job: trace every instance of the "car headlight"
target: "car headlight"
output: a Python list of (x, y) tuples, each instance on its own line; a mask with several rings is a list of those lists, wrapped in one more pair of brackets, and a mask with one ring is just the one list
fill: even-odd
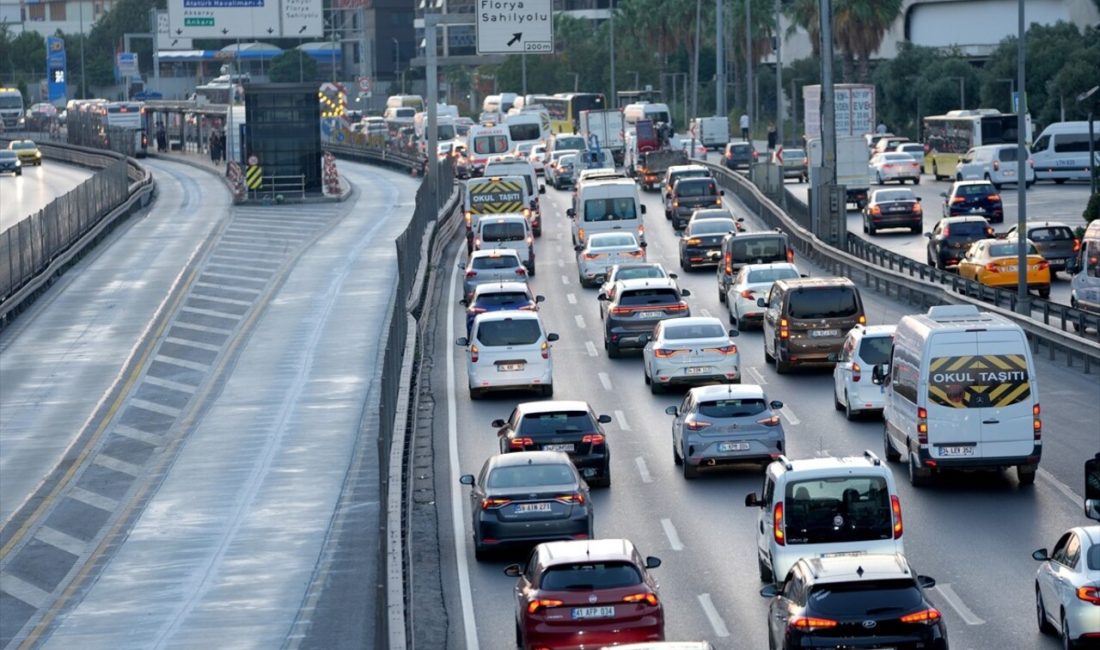
[(40, 151), (36, 151), (34, 155), (35, 155), (36, 158), (40, 158), (41, 157), (41, 153)]
[(15, 160), (15, 165), (16, 167), (20, 167), (21, 166), (21, 162), (17, 157)]

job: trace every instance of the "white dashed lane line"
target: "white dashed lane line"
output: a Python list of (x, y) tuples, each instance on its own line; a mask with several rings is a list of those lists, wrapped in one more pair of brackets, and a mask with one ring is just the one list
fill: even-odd
[(643, 457), (640, 456), (635, 458), (635, 462), (640, 476), (643, 483), (651, 483), (653, 480), (646, 462)]
[(577, 314), (575, 317), (575, 321), (578, 328), (582, 329), (582, 330), (586, 328), (586, 324), (584, 319), (582, 315)]
[(747, 374), (751, 375), (755, 382), (760, 385), (765, 385), (768, 383), (761, 373), (755, 367), (749, 366), (745, 368)]
[(631, 428), (622, 410), (615, 410), (614, 412), (620, 428), (624, 431), (630, 431)]
[(577, 304), (577, 300), (576, 295), (572, 293), (567, 293), (566, 296), (568, 302), (573, 305)]
[(801, 424), (801, 420), (785, 405), (785, 407), (779, 410), (780, 414), (787, 420), (790, 425), (796, 426)]
[(598, 356), (598, 352), (596, 347), (594, 343), (590, 341), (586, 341), (585, 344), (586, 349), (589, 356), (594, 357)]
[(700, 314), (703, 316), (708, 318), (712, 316), (708, 309), (704, 308), (700, 310)]
[(599, 372), (598, 375), (599, 379), (605, 390), (612, 391), (612, 385), (611, 380), (607, 372)]
[(562, 274), (561, 279), (563, 285), (569, 285), (570, 282), (568, 276)]
[(670, 519), (664, 518), (660, 522), (669, 541), (671, 549), (674, 551), (680, 551), (684, 549), (684, 546), (679, 537), (676, 529)]
[(729, 631), (711, 600), (709, 593), (698, 594), (698, 599), (711, 626), (716, 636), (724, 638), (729, 636)]

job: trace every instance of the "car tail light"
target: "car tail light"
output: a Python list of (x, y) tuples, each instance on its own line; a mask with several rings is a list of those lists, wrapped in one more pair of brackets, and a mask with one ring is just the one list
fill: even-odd
[(875, 205), (871, 207), (869, 211), (871, 215), (881, 215), (881, 208), (877, 205)]
[(717, 206), (721, 206), (722, 204), (722, 200), (720, 196), (719, 197), (715, 199), (715, 203)]
[(585, 232), (584, 228), (579, 228), (578, 231), (578, 240), (580, 241), (584, 241), (585, 237)]
[(953, 204), (957, 204), (966, 202), (966, 198), (961, 196), (956, 196), (951, 199), (951, 203)]
[(638, 227), (637, 231), (640, 239), (645, 237), (644, 236), (645, 232), (645, 228), (644, 224), (640, 224)]
[(468, 228), (471, 227), (472, 223), (472, 214), (469, 210), (465, 214), (465, 220)]
[(917, 422), (918, 442), (922, 445), (926, 445), (928, 441), (927, 409), (923, 407), (919, 407), (917, 411)]
[(758, 160), (759, 155), (757, 151), (754, 149), (752, 152), (752, 159), (755, 160), (753, 161)]
[(465, 277), (468, 278), (473, 278), (477, 276), (477, 271), (472, 270), (465, 272)]
[(473, 245), (475, 249), (480, 249), (480, 247), (482, 243), (480, 239), (476, 238), (474, 239), (474, 243)]
[(688, 306), (685, 302), (681, 301), (681, 302), (666, 307), (665, 311), (669, 313), (677, 313), (684, 312), (688, 311)]
[(690, 238), (692, 239), (688, 239), (686, 243), (689, 245), (698, 245), (702, 244), (702, 239), (698, 238)]
[(795, 616), (790, 621), (789, 626), (802, 631), (810, 631), (835, 627), (839, 624), (835, 620), (815, 617)]
[(773, 415), (756, 421), (758, 423), (767, 426), (778, 426), (780, 423), (780, 419), (778, 415)]
[(652, 606), (658, 605), (658, 599), (656, 595), (652, 593), (640, 593), (628, 595), (623, 597), (623, 602), (630, 603), (646, 603)]
[(779, 326), (779, 337), (782, 339), (788, 339), (790, 335), (789, 328), (789, 323), (787, 319), (780, 319)]
[(945, 225), (942, 230), (941, 233), (943, 238), (946, 238), (950, 236), (950, 227)]
[(733, 272), (732, 267), (732, 257), (731, 253), (726, 253), (724, 257), (725, 269), (725, 273), (728, 275), (732, 275)]
[(775, 541), (778, 545), (783, 546), (785, 545), (785, 540), (783, 516), (783, 503), (780, 501), (775, 504), (773, 512), (773, 533)]
[(794, 263), (794, 259), (795, 257), (793, 248), (788, 247), (787, 252), (787, 262), (790, 263)]
[(582, 443), (588, 443), (594, 445), (601, 445), (605, 443), (605, 438), (603, 434), (595, 433), (597, 434), (587, 434), (582, 437)]
[(533, 311), (538, 311), (538, 305), (532, 302), (528, 304), (521, 307), (520, 306), (520, 310)]
[(578, 492), (577, 493), (565, 494), (555, 497), (555, 500), (564, 504), (571, 505), (573, 504), (580, 505), (584, 504), (585, 500), (584, 495)]
[(996, 160), (994, 160), (992, 164), (992, 167), (994, 171), (999, 171), (1000, 167), (1000, 162)]
[(531, 601), (528, 605), (527, 610), (530, 615), (538, 612), (538, 610), (553, 607), (557, 607), (563, 604), (561, 600), (555, 599), (537, 599)]
[(939, 610), (935, 608), (929, 608), (914, 613), (903, 616), (900, 619), (902, 623), (916, 623), (928, 625), (934, 624), (941, 619), (941, 614)]
[(1037, 265), (1037, 270), (1045, 270), (1049, 269), (1049, 262), (1046, 260), (1040, 260)]
[(479, 351), (477, 345), (470, 345), (470, 359), (471, 363), (476, 363), (479, 358)]
[(895, 165), (892, 163), (886, 163), (883, 165), (884, 169), (892, 169)]
[(632, 257), (641, 257), (645, 255), (644, 251), (639, 249), (640, 250), (632, 251), (628, 252), (627, 254)]
[(1037, 402), (1033, 407), (1033, 433), (1035, 441), (1041, 440), (1042, 424), (1040, 414), (1041, 416), (1041, 411), (1040, 406)]
[(525, 276), (527, 275), (527, 271), (525, 267), (524, 266), (520, 266), (515, 269), (515, 275), (520, 276)]
[(861, 378), (861, 374), (862, 368), (858, 363), (853, 362), (851, 367), (852, 375), (852, 381), (856, 383), (860, 382)]
[(534, 444), (533, 438), (528, 437), (522, 437), (518, 438), (512, 438), (509, 444), (512, 449), (517, 450), (521, 450), (529, 446)]
[(866, 319), (865, 315), (861, 314), (857, 319), (858, 324), (863, 325), (867, 324), (866, 323)]
[(469, 311), (472, 315), (476, 315), (479, 314), (484, 313), (488, 310), (482, 307), (471, 307)]
[(730, 345), (713, 348), (707, 348), (703, 351), (711, 351), (716, 352), (723, 355), (727, 355), (736, 354), (738, 350), (736, 344), (730, 344)]
[(1074, 240), (1073, 247), (1073, 252), (1077, 254), (1080, 250), (1081, 246), (1081, 242), (1080, 240), (1075, 238)]
[(484, 510), (496, 509), (512, 503), (512, 499), (502, 498), (482, 498), (481, 508)]
[(550, 346), (548, 342), (543, 341), (540, 347), (542, 359), (549, 359), (549, 350)]
[(1100, 587), (1096, 586), (1083, 586), (1076, 589), (1076, 594), (1079, 599), (1090, 603), (1094, 605), (1100, 606)]
[(997, 201), (997, 202), (1001, 201), (1001, 198), (999, 194), (991, 194), (987, 196), (987, 199), (991, 201)]
[(690, 420), (692, 421), (685, 422), (685, 426), (692, 431), (697, 431), (702, 430), (711, 426), (710, 422), (699, 420)]
[(740, 296), (748, 300), (755, 300), (755, 296), (753, 291), (747, 289), (740, 292)]
[(529, 246), (533, 245), (533, 237), (529, 237), (531, 236), (527, 237), (526, 242)]
[(1029, 167), (1034, 168), (1034, 162), (1033, 160), (1029, 158), (1027, 162), (1028, 162)]
[(674, 199), (672, 203), (672, 207), (676, 209), (679, 205), (679, 201)]
[(900, 539), (903, 534), (903, 524), (901, 507), (899, 498), (895, 495), (891, 495), (891, 508), (894, 520), (893, 527), (893, 535), (894, 539)]
[(997, 262), (990, 262), (985, 265), (985, 270), (989, 272), (994, 273), (1000, 272), (1000, 268)]
[(913, 207), (913, 211), (917, 213), (922, 213), (923, 209), (920, 203), (916, 203)]
[(655, 348), (654, 353), (657, 358), (670, 358), (687, 351), (682, 349), (671, 349)]
[(725, 154), (725, 158), (728, 159), (732, 159), (732, 155), (729, 151)]

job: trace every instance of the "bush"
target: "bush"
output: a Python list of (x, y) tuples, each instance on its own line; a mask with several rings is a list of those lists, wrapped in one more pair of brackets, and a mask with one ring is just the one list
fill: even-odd
[(1082, 215), (1087, 224), (1095, 220), (1100, 219), (1100, 193), (1092, 193), (1085, 210)]

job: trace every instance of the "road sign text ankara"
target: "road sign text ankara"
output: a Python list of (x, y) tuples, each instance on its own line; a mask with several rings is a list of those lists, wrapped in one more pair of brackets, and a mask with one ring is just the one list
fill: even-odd
[(477, 0), (476, 11), (477, 50), (479, 54), (511, 54), (527, 52), (553, 53), (553, 11), (552, 0)]

